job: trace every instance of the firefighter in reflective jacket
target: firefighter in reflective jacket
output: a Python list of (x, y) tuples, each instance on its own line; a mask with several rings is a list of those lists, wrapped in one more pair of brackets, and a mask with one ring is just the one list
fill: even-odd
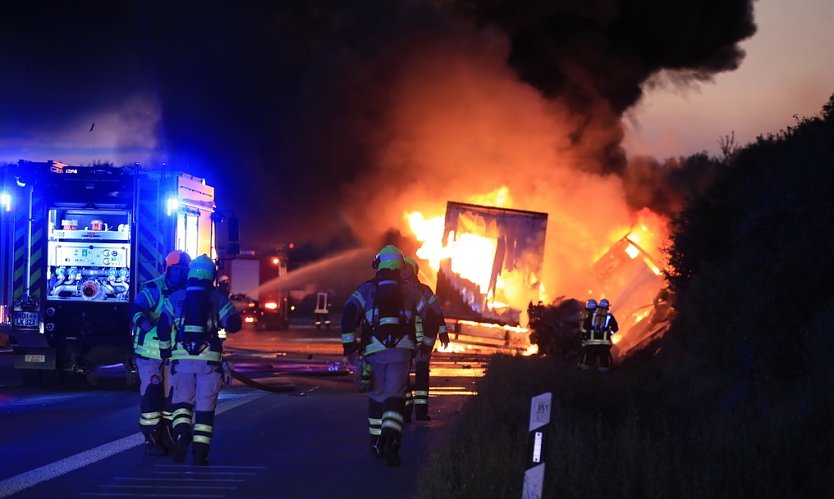
[(588, 370), (598, 363), (598, 370), (603, 373), (610, 372), (612, 365), (610, 351), (612, 344), (611, 338), (618, 330), (618, 324), (613, 314), (609, 313), (609, 300), (601, 299), (595, 308), (584, 319), (580, 327), (583, 334), (582, 349), (583, 353), (579, 365), (580, 369)]
[[(400, 466), (399, 449), (401, 445), (404, 420), (404, 402), (413, 350), (418, 348), (428, 350), (433, 344), (440, 324), (428, 306), (418, 312), (418, 307), (422, 294), (417, 287), (401, 280), (401, 270), (404, 262), (402, 252), (394, 246), (388, 245), (380, 250), (372, 263), (376, 273), (375, 278), (360, 285), (346, 302), (341, 320), (341, 337), (345, 355), (352, 360), (360, 347), (365, 358), (372, 366), (373, 387), (369, 394), (369, 431), (372, 451), (377, 457), (385, 458), (389, 466)], [(419, 314), (423, 323), (424, 339), (421, 345), (416, 344), (414, 321)], [(357, 345), (357, 330), (361, 326), (361, 341)]]
[(242, 326), (241, 318), (228, 298), (214, 286), (216, 268), (213, 261), (206, 255), (202, 255), (191, 261), (186, 288), (173, 294), (171, 300), (173, 311), (163, 313), (159, 322), (159, 339), (172, 339), (173, 351), (162, 351), (163, 357), (170, 356), (172, 380), (173, 435), (175, 440), (174, 462), (184, 463), (189, 445), (193, 442), (192, 451), (194, 465), (208, 465), (207, 458), (213, 432), (214, 414), (221, 385), (226, 382), (222, 356), (222, 344), (225, 334), (239, 331)]
[[(406, 420), (409, 421), (410, 411), (409, 402), (413, 403), (414, 414), (417, 420), (426, 421), (431, 421), (428, 409), (429, 389), (429, 370), (431, 354), (434, 346), (434, 341), (432, 344), (415, 352), (414, 361), (415, 380), (412, 393), (406, 393)], [(414, 258), (407, 256), (403, 259), (405, 263), (402, 273), (403, 280), (413, 284), (419, 288), (422, 295), (418, 307), (418, 313), (426, 307), (430, 308), (432, 312), (439, 320), (438, 337), (444, 348), (449, 345), (449, 336), (446, 330), (445, 319), (436, 296), (429, 286), (419, 282), (419, 266)], [(423, 345), (424, 339), (423, 325), (419, 313), (415, 320), (416, 342)]]
[(170, 370), (168, 365), (162, 361), (159, 348), (171, 348), (170, 342), (160, 342), (157, 336), (157, 321), (164, 310), (171, 310), (169, 296), (174, 292), (185, 287), (189, 264), (191, 260), (190, 256), (182, 251), (172, 251), (166, 257), (164, 274), (143, 284), (134, 300), (132, 317), (134, 350), (134, 358), (140, 382), (140, 428), (145, 438), (144, 452), (149, 455), (163, 455), (172, 449), (171, 425), (172, 415), (170, 405)]

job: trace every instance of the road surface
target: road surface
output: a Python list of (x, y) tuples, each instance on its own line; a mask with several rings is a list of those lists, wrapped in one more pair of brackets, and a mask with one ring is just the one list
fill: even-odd
[(221, 392), (208, 468), (174, 464), (169, 457), (150, 457), (143, 455), (138, 424), (137, 391), (103, 378), (97, 387), (70, 381), (57, 388), (21, 386), (8, 353), (0, 353), (0, 445), (3, 464), (0, 468), (0, 497), (30, 498), (95, 497), (195, 497), (380, 498), (413, 496), (418, 490), (421, 470), (446, 440), (468, 396), (473, 394), (475, 380), (483, 372), (475, 358), (462, 363), (439, 358), (433, 372), (432, 421), (408, 424), (404, 433), (401, 468), (390, 468), (368, 452), (366, 395), (356, 392), (351, 377), (326, 371), (341, 359), (338, 333), (297, 324), (289, 331), (256, 331), (246, 328), (227, 342), (227, 349), (240, 371), (256, 377), (262, 383), (294, 383), (292, 392), (274, 393), (258, 390), (235, 382)]

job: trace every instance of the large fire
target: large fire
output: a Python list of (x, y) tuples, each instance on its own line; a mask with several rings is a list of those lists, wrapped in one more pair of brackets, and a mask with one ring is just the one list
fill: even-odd
[[(571, 297), (583, 300), (589, 297), (601, 298), (606, 297), (614, 303), (613, 308), (625, 330), (641, 322), (650, 315), (652, 301), (662, 285), (661, 273), (666, 264), (662, 248), (668, 238), (665, 219), (646, 208), (634, 214), (629, 226), (615, 225), (597, 228), (606, 234), (605, 238), (589, 238), (572, 247), (590, 249), (569, 259), (575, 262), (586, 262), (586, 268), (550, 269), (547, 275), (554, 276), (551, 281), (510, 272), (501, 275), (494, 284), (494, 290), (489, 289), (498, 240), (490, 236), (488, 227), (469, 225), (464, 232), (444, 234), (444, 215), (435, 213), (427, 215), (420, 211), (405, 212), (404, 216), (413, 235), (421, 244), (415, 255), (429, 265), (420, 266), (423, 281), (434, 284), (443, 260), (449, 259), (454, 273), (474, 283), (482, 293), (490, 293), (488, 300), (492, 308), (511, 306), (526, 311), (527, 303), (537, 301), (530, 295), (530, 278), (540, 282), (538, 298), (546, 302), (552, 297)], [(511, 208), (525, 208), (514, 206), (509, 187), (501, 186), (491, 192), (465, 197), (466, 202)], [(547, 238), (547, 246), (560, 245), (560, 239), (582, 237), (583, 232), (566, 233), (556, 219), (556, 227)], [(557, 277), (570, 274), (586, 275), (585, 287), (579, 289), (563, 286)], [(622, 344), (624, 335), (615, 336), (615, 341)]]
[[(405, 212), (404, 216), (411, 231), (421, 246), (416, 253), (417, 257), (428, 262), (430, 268), (421, 271), (429, 282), (434, 282), (442, 259), (451, 259), (453, 271), (479, 285), (485, 293), (487, 289), (497, 244), (497, 239), (481, 234), (471, 233), (449, 235), (450, 242), (443, 241), (444, 223), (444, 213), (427, 218), (421, 211)], [(466, 200), (471, 203), (499, 207), (513, 207), (508, 187), (501, 186), (492, 192), (470, 196)], [(502, 287), (506, 284), (502, 282)]]

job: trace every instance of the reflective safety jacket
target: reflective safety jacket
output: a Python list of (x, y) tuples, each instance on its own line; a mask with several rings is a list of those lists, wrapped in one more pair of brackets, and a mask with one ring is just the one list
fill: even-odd
[(418, 313), (415, 322), (416, 341), (418, 345), (422, 344), (427, 346), (431, 350), (434, 346), (436, 339), (425, 336), (423, 324), (420, 314), (424, 308), (428, 307), (430, 312), (436, 316), (439, 324), (437, 336), (443, 343), (448, 343), (449, 339), (444, 316), (438, 300), (431, 288), (427, 285), (422, 283), (417, 279), (410, 279), (406, 281), (413, 284), (419, 288), (422, 295), (417, 308)]
[[(169, 296), (170, 290), (166, 283), (165, 274), (143, 284), (133, 303), (132, 325), (134, 352), (137, 356), (150, 359), (160, 360), (160, 349), (171, 349), (170, 341), (161, 342), (158, 338), (157, 325), (159, 318), (164, 310), (172, 311)], [(140, 326), (146, 319), (152, 326), (150, 330), (146, 332), (142, 331)]]
[[(164, 311), (160, 318), (158, 334), (161, 341), (169, 340), (172, 344), (170, 355), (171, 361), (188, 360), (198, 360), (220, 365), (222, 358), (222, 346), (223, 340), (218, 333), (221, 329), (228, 333), (234, 333), (240, 330), (242, 326), (242, 319), (229, 299), (221, 292), (213, 287), (207, 289), (206, 298), (210, 301), (208, 308), (211, 312), (203, 324), (195, 325), (185, 325), (184, 316), (186, 295), (189, 290), (194, 288), (205, 289), (204, 287), (190, 284), (184, 289), (170, 295), (171, 311)], [(194, 355), (188, 353), (183, 344), (186, 327), (194, 328), (205, 335), (206, 347), (200, 352)]]
[[(386, 331), (398, 331), (398, 337), (395, 344), (389, 347), (413, 350), (417, 348), (415, 322), (417, 316), (422, 321), (424, 335), (423, 344), (433, 346), (441, 320), (427, 303), (418, 309), (423, 296), (421, 289), (412, 283), (402, 281), (398, 270), (384, 269), (378, 272), (375, 278), (360, 285), (348, 299), (344, 307), (341, 322), (341, 338), (345, 355), (349, 355), (356, 351), (359, 339), (365, 357), (386, 349), (385, 343)], [(380, 288), (386, 286), (397, 286), (400, 294), (400, 306), (397, 312), (388, 316), (381, 314), (377, 298)], [(357, 330), (361, 327), (361, 337), (357, 338)]]
[(606, 310), (598, 307), (588, 318), (587, 320), (583, 321), (585, 330), (582, 345), (612, 345), (611, 336), (618, 331), (618, 324), (614, 316)]

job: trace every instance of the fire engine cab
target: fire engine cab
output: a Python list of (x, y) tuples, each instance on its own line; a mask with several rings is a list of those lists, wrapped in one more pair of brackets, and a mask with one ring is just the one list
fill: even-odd
[(15, 357), (15, 367), (21, 369), (24, 382), (37, 383), (51, 379), (65, 371), (95, 376), (97, 369), (118, 364), (130, 365), (132, 344), (129, 308), (140, 285), (164, 272), (164, 258), (173, 249), (185, 250), (193, 257), (204, 253), (216, 259), (214, 189), (202, 179), (180, 172), (146, 170), (138, 166), (118, 167), (108, 165), (71, 166), (56, 162), (22, 162), (1, 166), (0, 203), (0, 323), (6, 323)]

